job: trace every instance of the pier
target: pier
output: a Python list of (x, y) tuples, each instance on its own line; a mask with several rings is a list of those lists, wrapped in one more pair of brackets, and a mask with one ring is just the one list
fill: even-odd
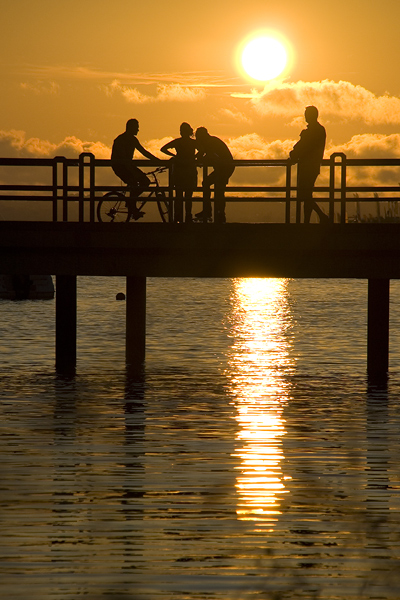
[[(400, 222), (395, 218), (376, 218), (374, 222), (349, 222), (348, 204), (366, 202), (384, 205), (396, 203), (400, 193), (399, 186), (348, 186), (346, 178), (347, 167), (365, 166), (366, 161), (349, 161), (341, 154), (323, 162), (329, 173), (328, 185), (316, 188), (315, 199), (328, 208), (330, 223), (323, 225), (316, 223), (305, 225), (300, 222), (300, 203), (296, 200), (290, 165), (284, 161), (237, 161), (238, 167), (279, 168), (284, 171), (284, 183), (279, 186), (241, 186), (227, 188), (227, 212), (229, 221), (230, 203), (276, 203), (281, 222), (245, 222), (176, 224), (172, 222), (100, 223), (96, 221), (96, 203), (113, 185), (97, 184), (96, 168), (109, 166), (109, 161), (98, 161), (91, 155), (84, 154), (76, 160), (58, 158), (35, 161), (31, 159), (1, 159), (0, 166), (12, 169), (16, 167), (46, 166), (51, 174), (50, 184), (27, 184), (3, 183), (0, 187), (0, 204), (25, 202), (21, 220), (0, 220), (0, 273), (51, 275), (56, 277), (56, 368), (61, 371), (74, 371), (76, 363), (77, 276), (126, 276), (126, 358), (128, 364), (140, 364), (145, 357), (146, 277), (208, 277), (358, 278), (368, 280), (367, 372), (372, 377), (386, 377), (389, 364), (389, 280), (400, 278)], [(26, 220), (26, 204), (44, 203), (48, 208), (48, 218)], [(370, 161), (377, 167), (400, 168), (400, 159)], [(171, 222), (173, 213), (173, 194), (168, 182), (163, 187), (169, 202)], [(149, 161), (137, 161), (139, 165), (149, 166)], [(201, 200), (201, 188), (193, 200)]]

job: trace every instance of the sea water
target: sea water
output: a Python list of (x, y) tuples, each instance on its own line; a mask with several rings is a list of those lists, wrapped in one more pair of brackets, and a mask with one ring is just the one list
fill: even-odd
[(76, 377), (57, 377), (54, 367), (55, 301), (0, 301), (1, 326), (0, 407), (0, 590), (2, 598), (41, 600), (110, 599), (132, 600), (356, 599), (400, 598), (400, 433), (400, 285), (391, 281), (390, 375), (387, 386), (371, 386), (366, 377), (367, 281), (357, 280), (210, 279), (147, 279), (147, 343), (144, 376), (133, 379), (126, 375), (124, 360), (125, 302), (114, 299), (125, 287), (124, 278), (78, 278), (78, 353)]

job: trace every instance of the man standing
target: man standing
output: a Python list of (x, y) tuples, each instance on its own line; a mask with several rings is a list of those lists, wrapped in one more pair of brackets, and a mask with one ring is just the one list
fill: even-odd
[(210, 135), (205, 127), (199, 127), (196, 131), (196, 144), (198, 151), (196, 158), (201, 163), (212, 166), (214, 170), (204, 178), (202, 183), (203, 191), (203, 211), (197, 214), (196, 217), (201, 220), (206, 221), (211, 218), (211, 192), (210, 187), (214, 184), (214, 223), (226, 223), (225, 210), (225, 190), (229, 180), (235, 169), (232, 155), (228, 147), (222, 140), (217, 137)]
[(118, 136), (113, 143), (111, 157), (111, 165), (114, 172), (120, 179), (130, 187), (130, 199), (127, 203), (129, 213), (131, 218), (137, 220), (145, 214), (138, 209), (136, 203), (136, 198), (149, 187), (150, 180), (144, 172), (134, 165), (132, 161), (135, 149), (137, 149), (142, 155), (151, 160), (159, 161), (159, 159), (146, 150), (140, 143), (136, 136), (139, 130), (139, 123), (137, 119), (129, 119), (126, 124), (126, 131)]
[(290, 154), (290, 161), (297, 164), (297, 198), (304, 203), (304, 223), (309, 223), (312, 211), (315, 210), (319, 216), (320, 222), (325, 222), (329, 220), (328, 218), (313, 199), (313, 191), (316, 180), (319, 174), (324, 152), (326, 139), (326, 133), (325, 129), (318, 121), (318, 109), (314, 106), (307, 106), (305, 110), (305, 119), (307, 123), (307, 128), (300, 133), (300, 139), (294, 146)]

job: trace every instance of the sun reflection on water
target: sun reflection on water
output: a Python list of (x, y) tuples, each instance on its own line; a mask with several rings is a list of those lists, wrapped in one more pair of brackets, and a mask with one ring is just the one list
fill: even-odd
[(234, 342), (229, 356), (227, 373), (230, 390), (237, 411), (236, 418), (240, 428), (237, 437), (238, 446), (234, 455), (240, 459), (236, 484), (238, 497), (237, 514), (240, 519), (256, 521), (259, 526), (272, 527), (280, 512), (280, 496), (286, 492), (284, 475), (281, 466), (283, 458), (282, 437), (286, 432), (282, 415), (289, 393), (287, 376), (294, 368), (294, 361), (289, 354), (290, 341), (287, 334), (291, 324), (291, 313), (288, 305), (287, 279), (238, 279), (233, 282), (231, 301), (230, 329)]

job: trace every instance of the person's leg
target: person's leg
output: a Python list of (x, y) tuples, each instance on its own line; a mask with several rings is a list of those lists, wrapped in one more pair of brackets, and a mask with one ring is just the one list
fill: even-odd
[(311, 205), (311, 210), (314, 210), (318, 215), (320, 223), (325, 223), (329, 221), (329, 218), (314, 200), (312, 200)]
[(185, 193), (185, 222), (192, 222), (192, 194), (193, 194), (192, 190), (186, 190)]
[(202, 185), (203, 191), (203, 208), (202, 212), (196, 214), (197, 217), (204, 220), (211, 218), (212, 214), (211, 199), (211, 187), (214, 183), (215, 171), (213, 171), (203, 179)]
[(303, 202), (304, 210), (304, 223), (307, 224), (310, 222), (311, 214), (313, 209), (312, 188), (304, 188), (304, 187), (299, 190), (299, 196)]
[(225, 199), (225, 195), (226, 183), (222, 181), (215, 182), (215, 194), (214, 201), (215, 199), (214, 215), (214, 219), (215, 223), (226, 223), (225, 210), (225, 206), (226, 204)]
[(175, 192), (174, 222), (177, 222), (182, 223), (183, 221), (183, 190), (178, 188)]
[(318, 214), (320, 222), (325, 222), (329, 219), (327, 216), (313, 199), (313, 191), (316, 180), (318, 176), (318, 172), (314, 171), (309, 171), (298, 166), (297, 189), (297, 198), (304, 203), (304, 223), (309, 223), (313, 209)]
[(215, 215), (214, 222), (225, 223), (226, 221), (225, 209), (226, 205), (225, 196), (226, 187), (229, 181), (230, 177), (234, 171), (234, 165), (229, 165), (214, 171), (215, 174), (214, 178), (215, 186), (214, 184), (215, 194)]
[(150, 184), (150, 180), (145, 173), (133, 165), (126, 182), (129, 187), (129, 200), (126, 202), (130, 218), (137, 220), (144, 216), (144, 212), (139, 210), (137, 206), (137, 198), (146, 190), (147, 190)]

